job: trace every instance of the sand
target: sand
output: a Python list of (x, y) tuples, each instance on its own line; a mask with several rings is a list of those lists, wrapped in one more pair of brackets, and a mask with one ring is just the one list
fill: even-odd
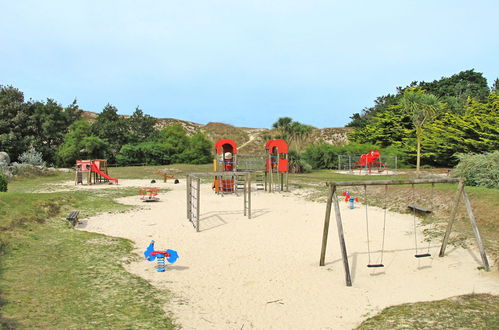
[[(157, 182), (153, 187), (170, 188), (169, 192), (160, 195), (161, 201), (156, 203), (144, 203), (136, 196), (118, 199), (124, 203), (143, 207), (127, 213), (101, 215), (82, 220), (79, 229), (134, 240), (137, 253), (142, 254), (151, 240), (155, 240), (157, 249), (175, 249), (181, 257), (163, 273), (155, 271), (155, 263), (144, 260), (126, 266), (129, 271), (144, 278), (158, 288), (171, 290), (175, 297), (165, 308), (184, 329), (350, 329), (388, 306), (409, 302), (435, 300), (468, 293), (488, 293), (499, 294), (499, 281), (497, 273), (480, 271), (480, 256), (475, 248), (466, 249), (449, 246), (445, 258), (438, 258), (439, 242), (432, 242), (430, 248), (431, 258), (415, 259), (413, 216), (388, 212), (383, 268), (375, 269), (365, 267), (368, 263), (365, 210), (360, 203), (356, 209), (351, 210), (346, 203), (340, 203), (352, 275), (353, 287), (346, 287), (335, 222), (331, 226), (325, 267), (318, 267), (326, 204), (307, 201), (297, 193), (268, 193), (261, 191), (252, 193), (253, 219), (248, 219), (242, 214), (243, 204), (242, 196), (214, 194), (208, 184), (202, 185), (201, 200), (201, 232), (196, 232), (186, 217), (186, 190), (184, 179), (180, 184)], [(372, 262), (379, 262), (382, 232), (383, 210), (369, 206), (371, 256)], [(147, 180), (121, 180), (120, 186), (151, 186)], [(422, 239), (422, 227), (418, 225), (417, 236)], [(418, 242), (423, 246), (421, 252), (426, 252), (427, 243)], [(83, 189), (103, 189), (88, 187)]]

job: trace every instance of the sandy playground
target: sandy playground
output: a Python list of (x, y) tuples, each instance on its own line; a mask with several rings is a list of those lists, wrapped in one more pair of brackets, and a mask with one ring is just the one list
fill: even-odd
[[(135, 242), (136, 252), (142, 254), (152, 239), (156, 240), (156, 249), (175, 249), (181, 257), (163, 273), (155, 271), (155, 263), (144, 260), (126, 266), (129, 271), (144, 278), (160, 289), (169, 289), (175, 297), (165, 308), (184, 329), (349, 329), (388, 306), (409, 302), (435, 300), (468, 293), (488, 293), (499, 294), (499, 279), (496, 273), (479, 271), (480, 259), (477, 249), (465, 249), (448, 246), (446, 258), (438, 258), (439, 242), (432, 242), (430, 250), (432, 258), (414, 259), (414, 233), (412, 216), (392, 213), (388, 213), (384, 261), (385, 268), (366, 268), (368, 262), (364, 208), (348, 209), (347, 203), (340, 203), (354, 287), (346, 287), (334, 217), (331, 225), (325, 267), (318, 267), (326, 203), (308, 202), (297, 192), (271, 194), (261, 191), (252, 193), (253, 219), (248, 219), (242, 214), (243, 204), (242, 196), (226, 195), (222, 197), (213, 193), (209, 184), (203, 184), (201, 195), (201, 230), (198, 234), (186, 217), (186, 192), (185, 179), (179, 184), (157, 182), (153, 187), (170, 188), (169, 192), (160, 195), (161, 201), (156, 203), (142, 203), (138, 196), (123, 198), (119, 202), (142, 207), (127, 213), (105, 214), (81, 220), (78, 229), (131, 239)], [(381, 246), (383, 210), (369, 207), (371, 250), (378, 250)], [(121, 180), (120, 186), (151, 187), (148, 180)], [(78, 189), (101, 189), (114, 186), (98, 185)], [(372, 262), (378, 262), (379, 253), (372, 253)], [(418, 237), (422, 238), (422, 228), (418, 227)]]

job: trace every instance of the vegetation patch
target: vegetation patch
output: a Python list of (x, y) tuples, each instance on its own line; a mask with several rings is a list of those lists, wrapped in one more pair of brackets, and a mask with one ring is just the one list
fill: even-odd
[(156, 290), (144, 280), (128, 273), (122, 265), (138, 257), (132, 254), (133, 247), (131, 241), (72, 229), (64, 218), (69, 210), (80, 209), (83, 217), (106, 211), (110, 212), (125, 211), (132, 207), (116, 203), (112, 199), (118, 196), (130, 195), (133, 191), (117, 190), (100, 193), (96, 191), (85, 192), (33, 194), (27, 193), (1, 193), (0, 198), (0, 230), (2, 234), (0, 244), (0, 328), (95, 328), (153, 328), (170, 329), (174, 327), (173, 321), (161, 309), (168, 302), (169, 294)]
[(483, 329), (495, 329), (499, 328), (499, 296), (484, 294), (470, 294), (442, 300), (399, 305), (386, 308), (379, 314), (363, 322), (357, 329), (365, 330), (370, 329)]

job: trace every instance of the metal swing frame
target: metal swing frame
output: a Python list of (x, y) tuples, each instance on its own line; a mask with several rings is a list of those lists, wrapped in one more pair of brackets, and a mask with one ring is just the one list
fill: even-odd
[(456, 178), (434, 178), (432, 179), (385, 180), (355, 181), (339, 181), (327, 182), (328, 190), (328, 195), (324, 225), (319, 265), (324, 267), (329, 228), (332, 206), (334, 203), (335, 215), (337, 225), (340, 248), (344, 267), (346, 286), (352, 286), (352, 282), (345, 240), (345, 238), (337, 193), (337, 187), (344, 186), (360, 186), (383, 185), (398, 185), (440, 183), (458, 183), (458, 186), (452, 209), (440, 250), (439, 257), (444, 257), (449, 237), (455, 220), (459, 203), (462, 195), (467, 212), (481, 256), (483, 268), (488, 272), (490, 269), (486, 254), (469, 198), (464, 188), (464, 180)]

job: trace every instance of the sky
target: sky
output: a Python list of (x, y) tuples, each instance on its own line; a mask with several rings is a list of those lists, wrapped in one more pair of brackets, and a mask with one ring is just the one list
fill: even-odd
[(99, 112), (109, 103), (117, 107), (120, 114), (131, 115), (137, 106), (146, 113), (158, 118), (175, 118), (199, 123), (220, 122), (246, 127), (269, 128), (279, 117), (288, 116), (299, 122), (319, 127), (341, 127), (348, 123), (351, 115), (373, 105), (376, 97), (395, 92), (397, 86), (405, 86), (414, 81), (431, 81), (469, 69), (483, 73), (490, 85), (499, 75), (499, 25), (497, 21), (499, 1), (396, 0), (392, 1), (276, 0), (218, 0), (68, 1), (0, 0), (0, 84), (13, 86), (24, 92), (26, 99), (41, 100), (51, 98), (65, 106), (76, 99), (81, 109)]

